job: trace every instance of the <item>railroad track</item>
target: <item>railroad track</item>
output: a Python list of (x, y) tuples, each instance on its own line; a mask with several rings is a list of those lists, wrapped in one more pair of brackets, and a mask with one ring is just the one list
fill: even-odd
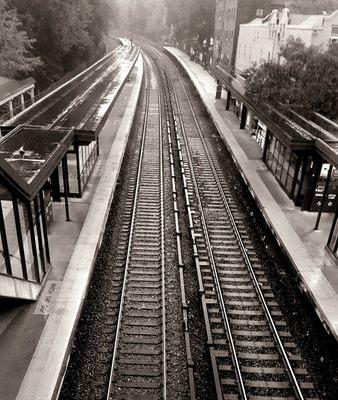
[(160, 99), (158, 89), (153, 87), (148, 76), (147, 82), (145, 115), (135, 191), (132, 202), (132, 208), (130, 225), (122, 226), (121, 234), (127, 236), (126, 258), (123, 262), (124, 268), (123, 274), (122, 293), (119, 302), (118, 316), (112, 360), (107, 399), (128, 399), (132, 398), (161, 399), (166, 399), (166, 359), (165, 298), (164, 213), (163, 149)]
[[(218, 399), (252, 399), (256, 400), (273, 399), (314, 399), (316, 395), (304, 362), (280, 311), (255, 249), (254, 242), (247, 232), (245, 217), (239, 209), (213, 147), (210, 134), (204, 134), (190, 98), (181, 78), (177, 73), (173, 76), (169, 66), (169, 72), (162, 74), (170, 108), (168, 117), (175, 128), (172, 140), (176, 140), (185, 194), (194, 254), (216, 391)], [(155, 51), (156, 62), (161, 65), (160, 69), (167, 70), (169, 64), (159, 52)]]
[[(164, 116), (164, 105), (158, 84), (157, 73), (149, 58), (145, 56), (145, 95), (142, 101), (142, 112), (128, 168), (126, 187), (121, 188), (124, 200), (118, 219), (120, 224), (118, 236), (115, 229), (105, 234), (105, 251), (99, 255), (98, 265), (105, 274), (96, 276), (90, 290), (84, 325), (79, 331), (78, 340), (89, 344), (89, 351), (79, 355), (86, 378), (79, 378), (76, 361), (71, 360), (68, 377), (61, 398), (68, 398), (70, 393), (75, 398), (104, 399), (148, 399), (187, 398), (195, 399), (193, 365), (191, 354), (188, 321), (188, 307), (185, 299), (184, 268), (181, 257), (176, 258), (177, 253), (181, 254), (179, 226), (173, 227), (177, 217), (176, 193), (172, 193), (170, 183), (165, 184), (164, 178), (175, 180), (175, 176), (172, 147), (168, 145), (167, 121)], [(185, 343), (187, 365), (182, 365), (183, 353), (176, 355), (177, 349), (167, 350), (167, 334), (183, 351)], [(180, 290), (182, 294), (182, 317), (172, 313), (174, 308), (180, 310)], [(184, 325), (183, 341), (176, 333), (176, 329), (180, 332), (180, 320)], [(175, 252), (175, 236), (178, 251)], [(180, 373), (190, 375), (181, 377)], [(165, 239), (168, 245), (165, 250)]]

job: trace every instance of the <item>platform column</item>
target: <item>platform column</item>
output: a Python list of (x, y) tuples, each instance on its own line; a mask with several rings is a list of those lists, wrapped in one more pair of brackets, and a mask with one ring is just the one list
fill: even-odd
[(21, 104), (21, 108), (23, 112), (25, 110), (25, 106), (24, 95), (23, 92), (20, 96)]
[(243, 103), (242, 110), (240, 124), (240, 129), (244, 129), (246, 124), (247, 114), (248, 110), (246, 106)]
[(30, 89), (30, 96), (33, 104), (35, 101), (34, 87)]
[(271, 139), (271, 135), (272, 135), (270, 130), (268, 129), (267, 128), (266, 135), (264, 145), (263, 151), (262, 160), (264, 163), (266, 162), (267, 154), (269, 147), (269, 146)]
[(231, 91), (229, 90), (227, 90), (226, 106), (226, 110), (229, 110), (230, 109), (231, 95)]
[(69, 222), (70, 221), (69, 206), (68, 198), (69, 198), (68, 173), (67, 156), (65, 156), (62, 160), (62, 167), (63, 179), (64, 191), (65, 205), (66, 217), (66, 221)]
[(5, 260), (6, 272), (8, 275), (12, 275), (12, 271), (10, 259), (10, 254), (8, 246), (8, 243), (6, 231), (4, 218), (1, 201), (0, 202), (0, 228), (2, 244), (2, 249), (4, 260)]
[(60, 189), (60, 184), (58, 168), (56, 168), (51, 175), (51, 183), (52, 195), (53, 201), (61, 202)]
[(12, 100), (9, 100), (9, 109), (10, 119), (12, 119), (14, 117), (13, 104)]
[(215, 96), (216, 100), (217, 100), (221, 99), (222, 91), (222, 86), (219, 80), (217, 80), (216, 94), (216, 98)]
[(33, 263), (35, 275), (35, 279), (37, 283), (41, 283), (41, 278), (40, 274), (39, 267), (38, 255), (37, 246), (34, 229), (34, 224), (31, 204), (28, 200), (24, 206), (26, 210), (28, 217), (28, 222), (30, 235), (31, 247), (33, 259)]
[(327, 195), (330, 181), (333, 169), (333, 165), (331, 164), (329, 168), (329, 169), (323, 193), (319, 211), (317, 217), (317, 219), (315, 225), (314, 230), (318, 230), (321, 217), (323, 211), (324, 205)]

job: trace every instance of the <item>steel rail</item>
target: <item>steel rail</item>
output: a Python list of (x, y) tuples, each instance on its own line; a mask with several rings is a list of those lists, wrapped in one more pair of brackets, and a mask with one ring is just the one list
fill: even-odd
[(208, 253), (211, 264), (211, 268), (213, 275), (218, 299), (229, 343), (231, 357), (234, 365), (235, 373), (237, 378), (239, 391), (243, 400), (247, 400), (247, 396), (243, 378), (240, 368), (239, 362), (235, 345), (231, 330), (229, 319), (224, 301), (216, 264), (213, 253), (206, 221), (203, 208), (197, 180), (194, 168), (190, 151), (187, 140), (185, 127), (179, 102), (173, 83), (172, 84), (172, 90), (179, 113), (178, 114), (182, 131), (182, 135), (186, 148), (187, 157), (190, 168), (191, 175), (194, 186), (201, 218), (202, 226), (207, 246)]
[[(158, 114), (159, 122), (159, 129), (160, 135), (159, 139), (160, 143), (160, 176), (161, 188), (160, 192), (161, 200), (161, 265), (162, 287), (162, 338), (163, 364), (162, 368), (163, 372), (163, 399), (166, 400), (167, 396), (166, 384), (167, 378), (166, 346), (166, 320), (165, 297), (165, 234), (164, 219), (165, 221), (164, 212), (164, 156), (163, 158), (164, 151), (163, 147), (162, 110), (162, 101), (160, 91), (158, 88), (158, 98), (159, 110)], [(150, 59), (153, 64), (155, 63)]]
[[(146, 45), (146, 52), (156, 71), (158, 82), (161, 83), (161, 89), (163, 92), (165, 113), (166, 115), (166, 124), (169, 148), (171, 168), (172, 190), (173, 194), (175, 218), (177, 253), (177, 257), (179, 270), (182, 302), (182, 314), (185, 334), (187, 358), (188, 374), (190, 393), (190, 399), (195, 400), (196, 396), (194, 374), (194, 364), (192, 359), (190, 342), (190, 338), (188, 318), (188, 305), (186, 301), (186, 296), (184, 278), (183, 274), (184, 268), (184, 264), (182, 255), (181, 238), (181, 231), (179, 226), (178, 207), (177, 199), (175, 170), (174, 161), (174, 157), (171, 139), (170, 116), (168, 110), (170, 106), (165, 95), (166, 91), (166, 87), (158, 65), (156, 63), (151, 54), (154, 53), (161, 57), (161, 55), (156, 48)], [(163, 114), (161, 106), (161, 117)]]
[[(99, 105), (102, 100), (107, 94), (111, 88), (111, 84), (108, 84), (107, 88), (106, 89), (100, 96), (87, 113), (83, 119), (76, 128), (81, 129), (87, 122), (94, 111)], [(135, 47), (129, 57), (130, 57), (131, 63), (131, 67), (129, 71), (129, 75), (126, 78), (127, 80), (136, 63), (140, 53), (140, 49)], [(118, 92), (117, 91), (116, 96), (118, 96)]]
[[(24, 116), (24, 114), (30, 111), (36, 106), (55, 94), (56, 93), (88, 72), (92, 69), (99, 64), (103, 65), (110, 56), (117, 55), (123, 47), (121, 44), (119, 47), (111, 51), (100, 59), (95, 62), (87, 68), (51, 91), (45, 94), (41, 93), (40, 95), (36, 96), (36, 101), (28, 106), (27, 108), (16, 115), (12, 118), (4, 122), (5, 126), (12, 124), (15, 120), (19, 119)], [(38, 98), (42, 94), (43, 96)], [(32, 122), (32, 119), (28, 120)], [(9, 113), (2, 116), (8, 115)]]
[(216, 169), (210, 155), (199, 123), (194, 110), (188, 93), (180, 76), (179, 80), (181, 84), (191, 111), (193, 117), (210, 166), (212, 171), (225, 207), (227, 212), (238, 243), (244, 259), (254, 284), (254, 286), (260, 300), (271, 329), (277, 343), (281, 356), (295, 393), (298, 400), (304, 400), (304, 397), (301, 391), (299, 384), (292, 367), (289, 358), (282, 342), (268, 306), (266, 302), (255, 273), (237, 225), (232, 211), (225, 194)]
[[(207, 241), (207, 248), (211, 264), (211, 268), (216, 286), (216, 290), (225, 327), (230, 346), (230, 352), (233, 363), (235, 367), (235, 372), (238, 382), (239, 389), (243, 400), (247, 400), (247, 397), (236, 351), (230, 327), (230, 323), (227, 314), (226, 308), (222, 294), (222, 290), (218, 276), (217, 269), (211, 246), (210, 240), (205, 218), (197, 181), (191, 158), (190, 151), (186, 139), (186, 133), (179, 102), (174, 87), (172, 80), (170, 79), (174, 96), (179, 113), (179, 118), (187, 151), (188, 162), (189, 162), (191, 169), (191, 176), (194, 184), (200, 212), (201, 216), (203, 232)], [(167, 89), (170, 97), (169, 79), (168, 75), (164, 72), (168, 87)], [(160, 52), (156, 48), (154, 50), (163, 63), (163, 58)], [(176, 121), (174, 109), (170, 103), (172, 118)], [(219, 398), (221, 398), (221, 393), (219, 393)]]
[(124, 302), (125, 298), (127, 278), (131, 252), (132, 243), (133, 239), (134, 227), (136, 216), (137, 204), (139, 193), (140, 182), (143, 160), (144, 151), (146, 134), (148, 123), (149, 106), (150, 98), (150, 85), (147, 79), (146, 84), (146, 98), (145, 113), (143, 122), (142, 133), (142, 138), (140, 151), (138, 168), (136, 180), (134, 201), (133, 204), (132, 217), (130, 225), (130, 230), (127, 249), (127, 254), (124, 272), (119, 310), (118, 319), (115, 336), (113, 353), (111, 365), (111, 370), (109, 379), (109, 383), (107, 393), (106, 400), (110, 400), (111, 389), (113, 381), (114, 375), (114, 370), (116, 362), (119, 340), (119, 335), (121, 327)]
[[(123, 50), (123, 53), (118, 52), (118, 53), (111, 52), (102, 59), (98, 61), (92, 65), (87, 69), (67, 82), (44, 97), (43, 97), (29, 107), (24, 110), (21, 115), (14, 116), (13, 120), (23, 118), (27, 112), (31, 111), (32, 109), (40, 103), (51, 97), (60, 90), (64, 89), (68, 84), (77, 79), (84, 74), (88, 72), (88, 74), (82, 79), (78, 81), (63, 93), (50, 103), (46, 104), (46, 106), (42, 108), (35, 114), (30, 117), (25, 123), (30, 124), (34, 121), (41, 116), (58, 102), (69, 94), (73, 90), (77, 87), (85, 80), (89, 78), (94, 75), (96, 71), (105, 67), (110, 62), (113, 56), (118, 56), (118, 58), (113, 65), (115, 66), (119, 60), (120, 60), (127, 54), (130, 49), (128, 48)], [(53, 127), (59, 118), (54, 122), (53, 122), (47, 126), (49, 129)], [(94, 69), (95, 65), (97, 67)]]
[[(118, 351), (120, 328), (121, 330), (124, 303), (126, 292), (126, 288), (129, 265), (130, 261), (136, 215), (138, 203), (140, 184), (147, 131), (149, 114), (150, 94), (150, 81), (147, 76), (146, 85), (146, 97), (145, 112), (142, 129), (142, 138), (135, 189), (135, 194), (133, 204), (132, 217), (130, 225), (130, 232), (128, 241), (127, 254), (124, 272), (121, 297), (118, 316), (118, 320), (115, 337), (114, 346), (109, 383), (106, 400), (109, 400), (111, 392), (114, 376), (114, 372)], [(165, 282), (165, 238), (164, 215), (164, 180), (163, 135), (161, 121), (162, 119), (161, 108), (159, 108), (159, 136), (160, 166), (160, 198), (161, 220), (160, 232), (161, 238), (161, 280), (162, 322), (162, 375), (163, 379), (162, 386), (162, 395), (164, 400), (167, 400), (167, 373), (166, 350), (166, 337)], [(158, 90), (159, 107), (161, 104), (160, 94)]]
[[(42, 108), (35, 114), (30, 117), (24, 124), (30, 124), (42, 115), (49, 109), (55, 105), (58, 101), (66, 96), (85, 79), (89, 77), (94, 74), (97, 70), (101, 68), (111, 61), (111, 58), (115, 55), (119, 56), (118, 60), (127, 53), (125, 49), (122, 55), (111, 52), (102, 59), (98, 61), (92, 65), (87, 69), (75, 77), (65, 83), (50, 93), (40, 99), (24, 110), (21, 115), (14, 116), (13, 122), (17, 119), (24, 118), (25, 114), (33, 110), (33, 108), (42, 103), (50, 97), (54, 96), (57, 92), (65, 88), (73, 81), (81, 77), (83, 74), (88, 73), (84, 78), (80, 80), (75, 82), (75, 84), (70, 86), (64, 93), (59, 96), (53, 101)], [(98, 68), (93, 69), (96, 65)]]
[[(112, 60), (108, 59), (106, 60), (99, 66), (100, 70), (102, 68), (103, 70), (85, 90), (81, 95), (74, 99), (75, 101), (68, 110), (67, 108), (56, 117), (46, 128), (50, 129), (56, 126), (57, 123), (64, 121), (64, 120), (70, 112), (74, 111), (74, 108), (78, 106), (83, 100), (97, 85), (101, 83), (103, 79), (107, 79), (110, 74), (116, 67), (121, 59), (124, 58), (130, 49), (128, 47), (113, 63), (113, 64), (107, 67), (107, 65)], [(60, 100), (59, 96), (54, 103), (48, 105), (38, 116), (31, 119), (33, 121), (55, 104)], [(74, 85), (65, 93), (60, 97), (63, 98), (74, 89)], [(93, 70), (89, 76), (93, 75), (96, 70)], [(82, 80), (75, 86), (78, 86), (84, 80)], [(86, 119), (87, 115), (83, 118)]]

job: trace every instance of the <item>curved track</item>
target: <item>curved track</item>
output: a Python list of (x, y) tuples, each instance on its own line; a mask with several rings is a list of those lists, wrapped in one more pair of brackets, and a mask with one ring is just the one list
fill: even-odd
[[(109, 287), (109, 296), (103, 291), (103, 300), (98, 309), (104, 325), (97, 354), (93, 355), (95, 372), (89, 391), (86, 382), (82, 385), (93, 398), (120, 399), (155, 399), (182, 398), (248, 399), (252, 400), (315, 399), (316, 393), (299, 350), (288, 329), (269, 283), (255, 239), (248, 230), (246, 212), (239, 202), (222, 165), (219, 149), (214, 147), (216, 132), (204, 128), (200, 105), (189, 93), (186, 83), (171, 60), (154, 47), (145, 45), (146, 79), (142, 118), (135, 144), (135, 152), (129, 165), (125, 203), (120, 218), (121, 223), (117, 245), (107, 277), (103, 279)], [(190, 313), (188, 297), (196, 293), (196, 281), (199, 291), (208, 351), (200, 350), (202, 340), (195, 340), (198, 323), (192, 324), (201, 315)], [(212, 388), (212, 379), (205, 378), (206, 371), (196, 368), (193, 362), (197, 350), (203, 353), (204, 366), (208, 367), (209, 356), (215, 390), (215, 397)], [(193, 290), (185, 290), (185, 261), (194, 258), (196, 274), (193, 278)], [(180, 358), (175, 355), (171, 340), (181, 348)], [(181, 286), (173, 296), (172, 285)], [(99, 276), (99, 284), (95, 290), (100, 291), (102, 284)], [(187, 215), (181, 215), (185, 205)], [(176, 338), (169, 331), (175, 329)], [(187, 365), (181, 368), (185, 358)]]
[(153, 87), (148, 76), (146, 94), (146, 110), (137, 176), (136, 187), (132, 209), (132, 214), (122, 288), (111, 370), (107, 399), (128, 398), (132, 397), (153, 399), (166, 398), (166, 365), (165, 288), (164, 270), (165, 266), (164, 246), (163, 149), (159, 92)]
[(218, 160), (217, 155), (209, 140), (208, 135), (204, 135), (192, 102), (181, 78), (174, 67), (168, 67), (168, 58), (164, 59), (158, 51), (151, 49), (153, 57), (163, 71), (163, 82), (171, 108), (169, 117), (174, 123), (177, 145), (185, 191), (187, 210), (189, 215), (191, 235), (200, 287), (201, 297), (216, 390), (218, 399), (296, 399), (315, 398), (315, 394), (304, 363), (288, 330), (260, 264), (252, 242), (246, 231), (243, 217), (239, 211)]

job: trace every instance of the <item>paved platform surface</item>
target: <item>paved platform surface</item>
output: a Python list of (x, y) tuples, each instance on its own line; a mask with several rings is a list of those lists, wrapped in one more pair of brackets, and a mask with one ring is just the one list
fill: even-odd
[(100, 153), (82, 199), (70, 199), (70, 222), (66, 222), (64, 203), (53, 203), (54, 219), (49, 231), (52, 265), (44, 288), (37, 302), (29, 302), (0, 300), (0, 399), (5, 400), (21, 399), (30, 400), (50, 399), (55, 398), (64, 372), (72, 339), (89, 282), (96, 255), (99, 249), (110, 207), (139, 96), (143, 73), (143, 65), (141, 55), (135, 65), (130, 81), (125, 84), (100, 134)]
[(262, 161), (258, 145), (247, 131), (239, 129), (239, 120), (232, 111), (226, 111), (224, 99), (215, 100), (216, 88), (216, 83), (213, 77), (198, 64), (190, 60), (186, 54), (178, 49), (170, 47), (165, 47), (166, 51), (172, 54), (187, 72), (195, 86), (214, 123), (224, 140), (245, 181), (281, 247), (284, 249), (300, 279), (302, 288), (310, 298), (319, 317), (338, 341), (338, 267), (337, 263), (325, 248), (333, 218), (333, 214), (323, 213), (319, 231), (312, 230), (318, 213), (303, 212), (293, 204)]

